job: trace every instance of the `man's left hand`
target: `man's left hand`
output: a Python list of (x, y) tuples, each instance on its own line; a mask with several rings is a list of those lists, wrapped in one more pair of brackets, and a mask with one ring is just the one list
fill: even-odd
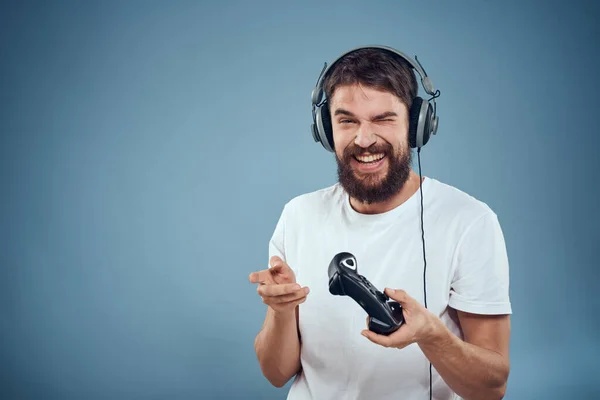
[[(380, 335), (367, 329), (363, 330), (361, 333), (374, 343), (387, 347), (397, 348), (401, 349), (413, 343), (426, 343), (434, 340), (440, 328), (441, 320), (403, 290), (395, 290), (386, 288), (385, 292), (391, 299), (396, 301), (401, 305), (404, 317), (404, 321), (398, 330), (389, 335)], [(367, 315), (367, 328), (369, 318)]]

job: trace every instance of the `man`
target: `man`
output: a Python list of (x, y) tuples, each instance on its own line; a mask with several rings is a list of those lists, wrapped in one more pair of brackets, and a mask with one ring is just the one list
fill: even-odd
[[(508, 261), (502, 232), (496, 215), (486, 204), (453, 187), (432, 178), (418, 176), (411, 168), (411, 147), (420, 149), (427, 141), (414, 136), (419, 117), (415, 64), (383, 47), (355, 49), (339, 59), (323, 74), (322, 85), (326, 98), (322, 126), (329, 131), (329, 141), (337, 161), (339, 182), (329, 187), (296, 197), (285, 205), (269, 245), (270, 260), (268, 269), (251, 273), (249, 278), (268, 307), (264, 324), (255, 341), (255, 349), (263, 375), (276, 387), (282, 387), (295, 376), (287, 399), (456, 399), (502, 399), (505, 393), (509, 371), (510, 314)], [(333, 257), (344, 250), (356, 256), (359, 273), (401, 305), (405, 323), (390, 335), (378, 335), (367, 329), (366, 312), (349, 296), (334, 296), (329, 292), (327, 268)]]

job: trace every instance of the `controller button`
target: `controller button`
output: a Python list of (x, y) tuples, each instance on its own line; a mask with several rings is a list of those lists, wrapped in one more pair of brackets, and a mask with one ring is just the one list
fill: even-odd
[(345, 259), (340, 262), (340, 265), (344, 267), (352, 270), (356, 270), (356, 265), (353, 259), (349, 258)]
[(383, 293), (379, 291), (376, 291), (376, 295), (378, 299), (382, 302), (386, 302), (389, 298), (388, 296)]

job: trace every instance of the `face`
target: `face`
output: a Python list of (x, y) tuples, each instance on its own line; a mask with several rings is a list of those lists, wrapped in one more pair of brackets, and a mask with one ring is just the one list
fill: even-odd
[(408, 111), (406, 105), (397, 97), (390, 93), (359, 85), (337, 87), (330, 103), (330, 107), (339, 181), (350, 196), (361, 202), (369, 204), (383, 202), (398, 193), (410, 175), (411, 156), (408, 139)]

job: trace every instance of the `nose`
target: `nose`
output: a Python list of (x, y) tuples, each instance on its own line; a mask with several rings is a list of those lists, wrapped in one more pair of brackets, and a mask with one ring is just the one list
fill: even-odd
[(354, 142), (354, 144), (363, 148), (367, 148), (375, 143), (377, 139), (375, 134), (370, 127), (369, 124), (363, 124), (357, 132), (357, 135)]

